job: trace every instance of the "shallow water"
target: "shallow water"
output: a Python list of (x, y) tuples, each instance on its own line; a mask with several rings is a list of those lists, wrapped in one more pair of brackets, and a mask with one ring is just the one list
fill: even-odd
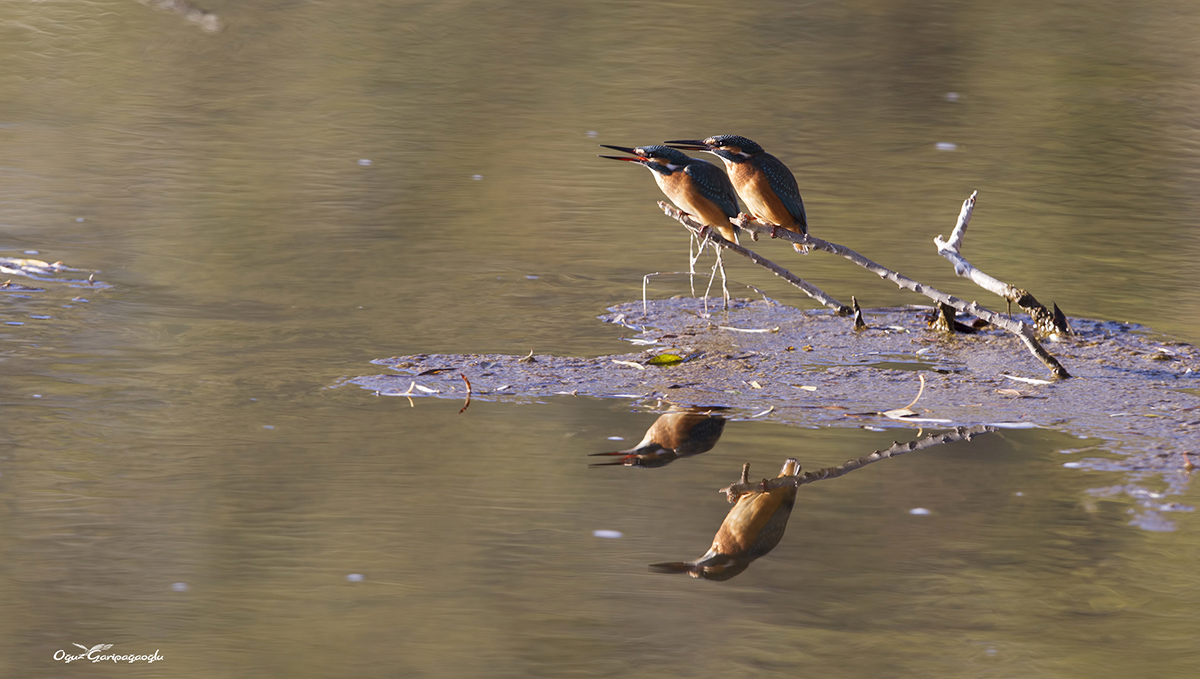
[[(225, 27), (220, 33), (128, 0), (0, 4), (0, 257), (32, 257), (96, 272), (97, 285), (27, 281), (42, 292), (0, 291), (0, 550), (0, 675), (61, 676), (56, 650), (113, 643), (111, 652), (163, 654), (156, 664), (84, 670), (108, 676), (687, 676), (728, 672), (838, 676), (1191, 676), (1194, 666), (1196, 512), (1170, 512), (1173, 531), (1147, 531), (1134, 498), (1087, 493), (1126, 477), (1065, 467), (1098, 444), (1049, 430), (1017, 431), (890, 460), (840, 479), (802, 487), (783, 542), (737, 578), (721, 584), (647, 572), (646, 564), (699, 557), (729, 507), (718, 493), (748, 460), (763, 475), (792, 455), (813, 469), (882, 448), (906, 432), (800, 428), (732, 420), (714, 450), (658, 469), (588, 468), (586, 454), (631, 446), (656, 417), (624, 402), (564, 398), (518, 405), (381, 398), (353, 387), (329, 388), (345, 377), (377, 372), (370, 359), (422, 352), (601, 354), (628, 351), (621, 329), (595, 320), (608, 306), (639, 297), (643, 273), (687, 268), (683, 232), (653, 205), (660, 197), (646, 171), (596, 158), (597, 143), (636, 144), (731, 131), (756, 139), (796, 171), (814, 231), (949, 292), (998, 306), (954, 276), (931, 242), (951, 229), (963, 198), (981, 192), (964, 253), (977, 265), (1081, 316), (1138, 322), (1185, 341), (1200, 341), (1197, 214), (1200, 10), (1185, 2), (1145, 7), (1052, 3), (1011, 11), (981, 3), (748, 4), (675, 6), (433, 3), (208, 3)], [(760, 242), (759, 249), (840, 297), (871, 306), (921, 302), (831, 258)], [(766, 274), (734, 261), (729, 275), (787, 303), (810, 304)], [(686, 292), (684, 282), (663, 276), (649, 286), (657, 297)], [(1167, 500), (1197, 504), (1192, 488)]]

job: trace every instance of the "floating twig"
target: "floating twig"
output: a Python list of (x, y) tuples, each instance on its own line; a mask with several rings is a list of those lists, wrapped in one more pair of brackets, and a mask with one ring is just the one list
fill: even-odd
[(460, 409), (459, 414), (462, 414), (469, 406), (471, 402), (472, 389), (470, 381), (467, 378), (464, 373), (460, 373), (460, 377), (462, 378), (466, 385), (467, 389), (467, 393), (465, 402), (462, 408)]

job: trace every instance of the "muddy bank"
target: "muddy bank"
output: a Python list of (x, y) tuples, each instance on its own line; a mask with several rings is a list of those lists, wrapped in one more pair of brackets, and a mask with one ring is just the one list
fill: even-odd
[[(1183, 452), (1200, 452), (1200, 352), (1193, 346), (1158, 336), (1136, 325), (1071, 318), (1076, 335), (1046, 345), (1075, 377), (1055, 381), (1012, 335), (998, 330), (948, 337), (927, 330), (922, 309), (867, 310), (868, 331), (854, 332), (849, 319), (821, 311), (803, 311), (767, 300), (734, 300), (728, 313), (715, 310), (705, 319), (701, 299), (680, 298), (651, 301), (646, 312), (639, 301), (615, 307), (600, 320), (629, 328), (627, 339), (641, 348), (637, 352), (592, 358), (534, 356), (421, 354), (376, 360), (393, 373), (352, 378), (349, 382), (383, 394), (465, 399), (469, 379), (473, 399), (524, 402), (562, 394), (631, 399), (652, 405), (658, 399), (679, 403), (728, 406), (733, 417), (759, 417), (796, 426), (913, 427), (919, 423), (872, 414), (907, 405), (919, 391), (918, 373), (926, 376), (926, 388), (913, 409), (926, 427), (1002, 423), (1055, 428), (1078, 435), (1104, 438), (1123, 459), (1094, 462), (1129, 470), (1180, 469), (1184, 464)], [(656, 365), (649, 362), (657, 355), (680, 357), (681, 363)]]

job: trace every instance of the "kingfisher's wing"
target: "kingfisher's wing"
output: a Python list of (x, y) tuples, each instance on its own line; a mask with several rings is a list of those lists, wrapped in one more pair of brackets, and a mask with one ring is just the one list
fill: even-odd
[(769, 154), (763, 154), (760, 166), (774, 191), (780, 198), (788, 212), (798, 223), (807, 227), (807, 222), (805, 210), (795, 177), (788, 167), (777, 158)]
[(705, 196), (724, 211), (727, 217), (733, 218), (737, 216), (739, 212), (736, 191), (725, 173), (714, 165), (705, 161), (697, 159), (693, 159), (683, 170), (690, 177)]

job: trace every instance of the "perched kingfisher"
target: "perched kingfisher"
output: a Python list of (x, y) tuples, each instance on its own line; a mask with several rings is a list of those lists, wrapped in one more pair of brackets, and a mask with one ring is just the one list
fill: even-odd
[[(691, 577), (712, 580), (728, 580), (745, 570), (754, 560), (768, 553), (781, 541), (797, 494), (796, 484), (765, 491), (756, 491), (742, 494), (721, 525), (708, 552), (695, 561), (652, 564), (650, 568), (655, 571), (669, 573), (688, 573)], [(801, 470), (797, 459), (789, 458), (782, 467), (779, 477), (794, 476)]]
[(726, 421), (723, 417), (712, 414), (711, 409), (691, 408), (677, 409), (673, 407), (671, 411), (660, 416), (650, 427), (641, 441), (632, 448), (615, 452), (590, 454), (594, 456), (621, 456), (620, 460), (592, 465), (601, 466), (661, 467), (677, 459), (707, 452), (715, 446), (721, 435)]
[(661, 190), (678, 208), (688, 213), (699, 222), (716, 230), (726, 240), (737, 243), (736, 228), (729, 220), (739, 215), (736, 191), (725, 173), (711, 163), (690, 157), (678, 150), (662, 145), (656, 145), (634, 148), (606, 145), (600, 146), (631, 154), (635, 157), (608, 156), (604, 155), (599, 157), (639, 163), (651, 170)]
[(756, 219), (761, 222), (802, 234), (807, 234), (807, 222), (805, 210), (795, 177), (784, 163), (751, 140), (738, 135), (719, 135), (700, 140), (680, 140), (664, 142), (680, 149), (704, 151), (718, 156), (723, 160), (736, 191)]

